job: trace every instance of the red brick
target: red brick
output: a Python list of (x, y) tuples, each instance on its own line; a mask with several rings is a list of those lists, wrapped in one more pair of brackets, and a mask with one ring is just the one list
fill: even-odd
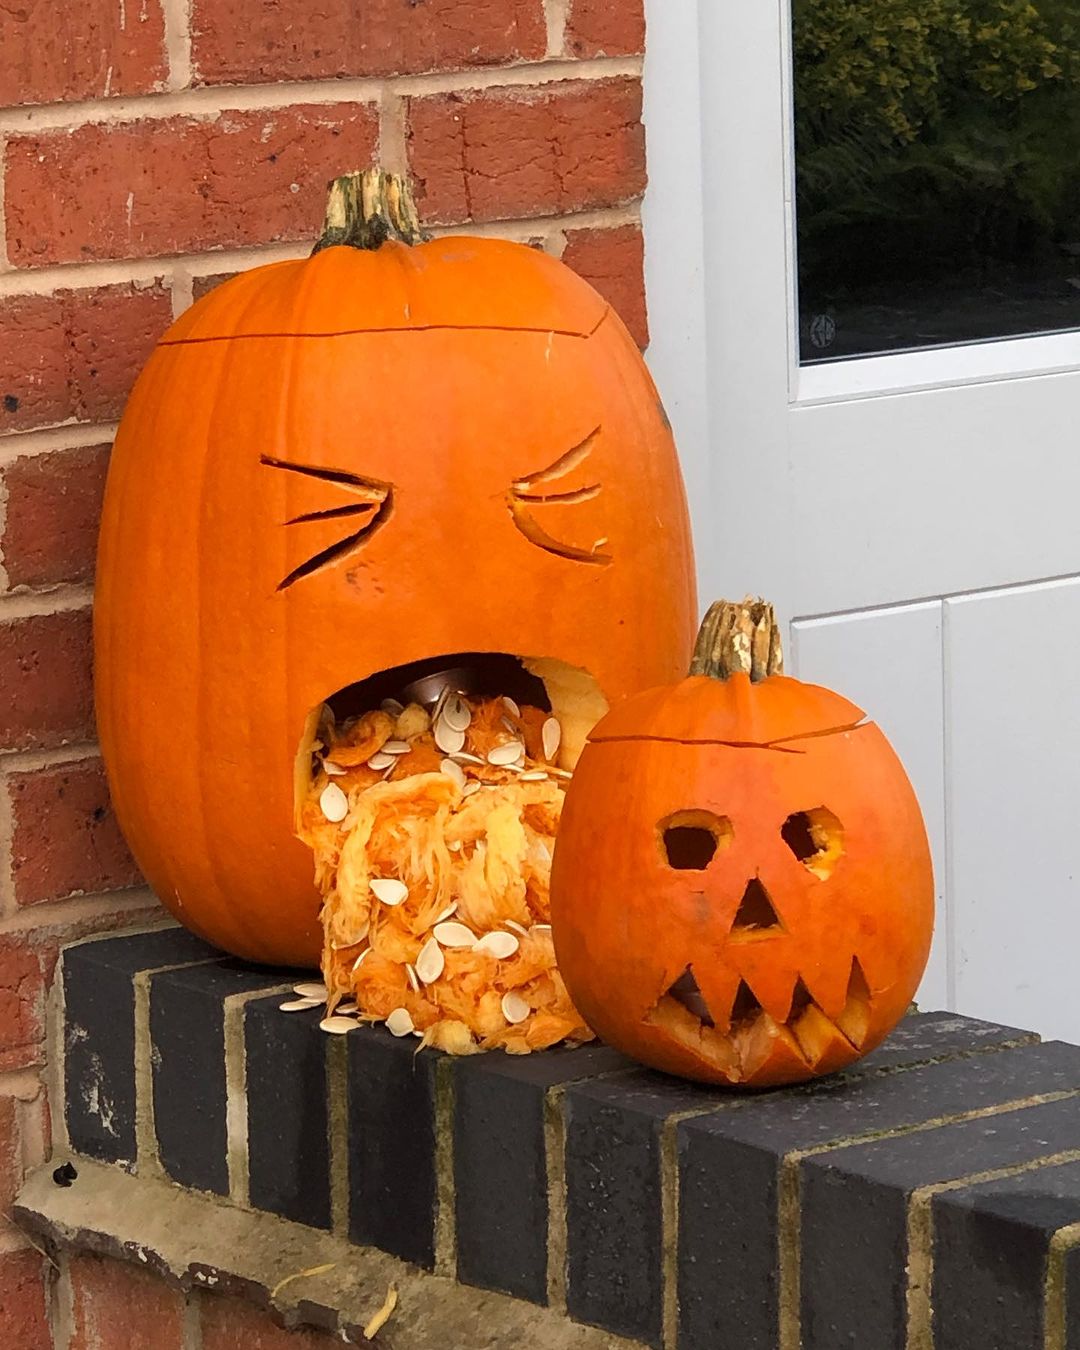
[(192, 11), (193, 59), (199, 83), (239, 83), (350, 76), (388, 75), (489, 66), (545, 57), (546, 29), (542, 0), (427, 0), (419, 10), (416, 0), (327, 0), (315, 6), (308, 0), (194, 0)]
[(164, 45), (164, 25), (160, 0), (83, 0), (77, 5), (57, 6), (56, 0), (24, 0), (0, 5), (0, 105), (43, 103), (142, 93), (161, 89), (167, 73)]
[(309, 1330), (286, 1331), (276, 1326), (267, 1315), (244, 1302), (220, 1296), (205, 1296), (201, 1312), (202, 1336), (201, 1350), (341, 1350), (341, 1338)]
[(88, 124), (72, 130), (47, 131), (11, 137), (7, 155), (6, 206), (8, 255), (16, 265), (27, 266), (112, 258), (128, 258), (314, 237), (322, 220), (326, 183), (333, 175), (371, 161), (377, 140), (377, 114), (371, 105), (344, 103), (224, 113), (212, 120), (179, 117), (114, 124)]
[(0, 302), (0, 433), (26, 430), (67, 421), (107, 421), (118, 417), (135, 378), (157, 339), (171, 321), (171, 297), (165, 288), (157, 282), (144, 286), (124, 284), (77, 291), (61, 291), (49, 296), (16, 296)]
[(108, 892), (139, 884), (142, 879), (125, 843), (111, 807), (104, 771), (99, 759), (10, 774), (9, 783), (13, 821), (13, 874), (16, 902), (22, 906), (38, 904), (76, 894)]
[[(0, 937), (0, 1069), (25, 1067), (40, 1062), (42, 1037), (44, 1032), (45, 963), (41, 952), (31, 944), (24, 935), (11, 934)], [(0, 1326), (5, 1325), (0, 1314)]]
[(641, 86), (635, 78), (563, 82), (537, 87), (440, 94), (409, 99), (407, 112), (410, 162), (422, 215), (428, 223), (506, 219), (613, 205), (639, 196), (645, 187), (644, 135), (641, 123)]
[(87, 581), (93, 576), (99, 520), (110, 446), (101, 445), (17, 458), (2, 475), (7, 495), (6, 519), (0, 550), (11, 587), (37, 587)]
[(0, 1096), (0, 1214), (9, 1213), (17, 1192), (23, 1181), (27, 1163), (34, 1165), (36, 1160), (45, 1156), (43, 1126), (46, 1113), (46, 1095), (41, 1087), (36, 1098), (24, 1101), (11, 1096)]
[(612, 228), (570, 231), (567, 235), (567, 245), (563, 255), (563, 261), (594, 286), (619, 314), (639, 345), (644, 349), (649, 341), (643, 271), (644, 251), (642, 232), (636, 225)]
[(0, 625), (0, 749), (49, 748), (93, 738), (92, 651), (91, 616), (88, 609), (22, 618)]
[(226, 272), (193, 277), (192, 287), (193, 301), (197, 301), (219, 285), (237, 275), (237, 272)]
[(183, 1350), (184, 1298), (158, 1277), (132, 1264), (94, 1256), (81, 1255), (71, 1257), (68, 1267), (73, 1299), (73, 1323), (69, 1350)]
[(644, 0), (572, 0), (567, 22), (565, 39), (567, 51), (578, 57), (612, 56), (644, 53), (645, 47), (645, 25)]
[(51, 1350), (53, 1342), (47, 1319), (45, 1292), (46, 1265), (43, 1259), (35, 1250), (22, 1250), (0, 1255), (0, 1322), (5, 1350)]
[(22, 1179), (21, 1156), (17, 1102), (14, 1097), (0, 1095), (0, 1213), (9, 1213), (15, 1196)]

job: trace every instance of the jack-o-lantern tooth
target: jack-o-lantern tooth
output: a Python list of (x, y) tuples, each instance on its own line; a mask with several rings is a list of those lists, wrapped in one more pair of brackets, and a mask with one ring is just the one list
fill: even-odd
[(825, 1073), (831, 1072), (851, 1062), (857, 1057), (858, 1051), (840, 1030), (812, 1001), (802, 1011), (790, 1024), (790, 1028), (807, 1062), (816, 1072)]
[(872, 1005), (872, 997), (870, 989), (858, 957), (853, 957), (845, 1007), (837, 1019), (837, 1024), (847, 1039), (857, 1048), (862, 1048), (870, 1028)]

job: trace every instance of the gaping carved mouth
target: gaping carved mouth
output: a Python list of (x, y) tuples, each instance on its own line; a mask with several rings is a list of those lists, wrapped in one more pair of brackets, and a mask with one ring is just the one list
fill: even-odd
[(845, 1005), (837, 1019), (828, 1018), (799, 977), (794, 986), (789, 1014), (781, 1024), (765, 1010), (745, 980), (740, 980), (730, 1008), (710, 1008), (690, 964), (646, 1015), (646, 1023), (660, 1029), (724, 1075), (732, 1083), (748, 1082), (780, 1047), (811, 1073), (829, 1072), (856, 1058), (862, 1051), (869, 1028), (870, 990), (857, 956), (852, 961)]

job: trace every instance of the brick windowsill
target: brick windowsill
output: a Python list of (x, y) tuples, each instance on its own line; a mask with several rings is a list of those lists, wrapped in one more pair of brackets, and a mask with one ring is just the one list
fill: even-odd
[(337, 1038), (319, 1032), (316, 1014), (281, 1015), (277, 1007), (291, 974), (246, 968), (172, 928), (82, 943), (65, 951), (56, 1041), (63, 1041), (65, 1103), (55, 1152), (74, 1154), (81, 1173), (70, 1193), (51, 1186), (51, 1167), (28, 1182), (19, 1213), (56, 1243), (130, 1254), (149, 1239), (103, 1214), (124, 1188), (143, 1187), (222, 1216), (191, 1227), (187, 1255), (161, 1256), (176, 1282), (207, 1269), (289, 1321), (348, 1332), (358, 1313), (330, 1282), (314, 1296), (291, 1286), (279, 1301), (266, 1292), (283, 1277), (280, 1261), (255, 1274), (212, 1252), (211, 1229), (276, 1223), (299, 1235), (291, 1270), (309, 1269), (331, 1245), (353, 1282), (372, 1261), (408, 1262), (415, 1309), (435, 1307), (427, 1279), (475, 1310), (486, 1289), (547, 1327), (553, 1347), (588, 1324), (636, 1343), (669, 1350), (768, 1350), (900, 1350), (912, 1343), (944, 1350), (1075, 1350), (1080, 1344), (1080, 1048), (946, 1013), (910, 1016), (886, 1043), (851, 1071), (807, 1088), (743, 1095), (710, 1091), (642, 1070), (601, 1045), (516, 1059), (498, 1053), (456, 1061), (366, 1026)]

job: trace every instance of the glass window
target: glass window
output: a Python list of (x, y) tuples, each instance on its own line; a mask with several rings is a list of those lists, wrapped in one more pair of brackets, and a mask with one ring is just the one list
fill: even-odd
[(793, 0), (800, 356), (802, 363), (1080, 328), (1080, 0)]

